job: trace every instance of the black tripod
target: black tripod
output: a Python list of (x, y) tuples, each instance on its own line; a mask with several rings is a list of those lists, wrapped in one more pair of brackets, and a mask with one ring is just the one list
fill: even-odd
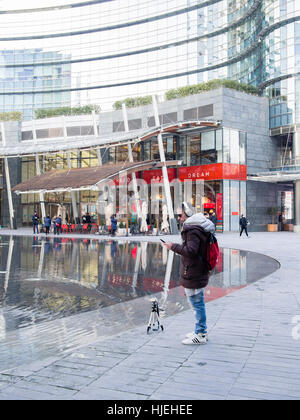
[(160, 327), (163, 332), (163, 325), (160, 323), (159, 312), (158, 302), (156, 298), (152, 298), (154, 299), (151, 299), (152, 304), (152, 308), (151, 312), (147, 329), (147, 334), (148, 334), (152, 326), (152, 330), (155, 331), (159, 331), (159, 329)]

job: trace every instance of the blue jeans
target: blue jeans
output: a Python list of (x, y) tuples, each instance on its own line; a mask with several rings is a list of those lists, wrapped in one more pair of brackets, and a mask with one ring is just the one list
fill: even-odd
[(38, 233), (38, 224), (33, 224), (33, 231), (34, 235), (36, 233)]
[(195, 313), (196, 318), (195, 331), (196, 334), (201, 333), (207, 333), (206, 316), (206, 311), (204, 295), (204, 289), (202, 289), (198, 294), (191, 296), (187, 297)]

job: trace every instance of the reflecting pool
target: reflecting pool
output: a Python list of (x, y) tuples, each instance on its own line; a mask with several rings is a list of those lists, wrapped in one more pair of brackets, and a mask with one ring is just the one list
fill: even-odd
[[(147, 323), (150, 312), (150, 295), (156, 295), (163, 314), (172, 315), (189, 307), (179, 284), (180, 257), (169, 251), (159, 243), (120, 241), (107, 241), (59, 237), (54, 238), (36, 237), (3, 237), (0, 243), (0, 362), (11, 366), (14, 357), (8, 351), (7, 344), (18, 345), (18, 352), (19, 362), (36, 357), (48, 356), (57, 351), (62, 351), (143, 323)], [(278, 262), (264, 255), (231, 249), (221, 249), (221, 254), (217, 266), (206, 290), (206, 302), (226, 295), (270, 274), (279, 268)], [(26, 339), (30, 346), (25, 345)]]

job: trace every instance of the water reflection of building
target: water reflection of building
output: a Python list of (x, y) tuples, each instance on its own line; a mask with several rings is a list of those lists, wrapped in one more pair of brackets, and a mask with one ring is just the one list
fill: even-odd
[[(36, 307), (43, 311), (49, 311), (59, 316), (98, 308), (154, 293), (158, 295), (160, 304), (164, 309), (168, 307), (168, 300), (174, 293), (178, 293), (180, 261), (179, 256), (169, 252), (167, 258), (163, 259), (163, 247), (157, 243), (148, 243), (146, 248), (142, 243), (108, 241), (104, 242), (92, 241), (85, 243), (83, 241), (66, 238), (44, 239), (18, 238), (9, 242), (0, 249), (2, 255), (1, 268), (1, 295), (12, 305), (25, 305)], [(248, 252), (231, 249), (223, 249), (206, 291), (206, 297), (208, 301), (224, 296), (242, 287), (255, 280), (252, 267), (258, 262)], [(11, 266), (12, 257), (19, 255), (19, 259), (14, 257), (14, 265)], [(33, 245), (28, 247), (28, 241)], [(251, 264), (246, 263), (250, 258)]]

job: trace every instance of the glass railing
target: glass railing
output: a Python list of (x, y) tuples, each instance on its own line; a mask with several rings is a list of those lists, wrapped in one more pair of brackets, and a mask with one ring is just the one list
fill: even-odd
[(298, 158), (286, 159), (282, 160), (274, 161), (271, 162), (270, 170), (273, 171), (279, 171), (279, 170), (283, 171), (287, 171), (300, 170), (300, 157), (296, 157)]

